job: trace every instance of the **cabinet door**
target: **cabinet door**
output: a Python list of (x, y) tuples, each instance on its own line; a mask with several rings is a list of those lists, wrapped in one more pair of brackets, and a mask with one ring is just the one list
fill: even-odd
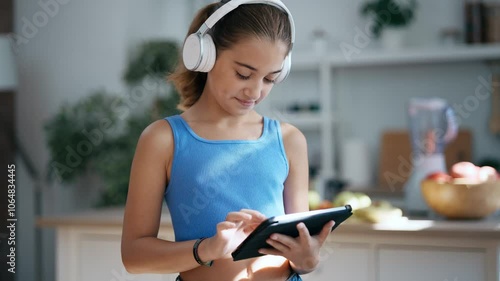
[(403, 248), (382, 247), (378, 252), (379, 264), (379, 281), (399, 281), (403, 280), (408, 281), (434, 280), (443, 281), (460, 281), (464, 280), (479, 281), (486, 281), (486, 273), (487, 268), (486, 261), (486, 255), (483, 249), (476, 249), (428, 248), (413, 248), (409, 247)]
[(372, 269), (370, 261), (370, 249), (368, 244), (346, 243), (331, 243), (331, 242), (324, 245), (321, 252), (321, 262), (318, 268), (314, 271), (301, 277), (305, 280), (310, 281), (349, 280), (364, 281), (373, 280), (369, 278), (371, 274)]
[(102, 280), (109, 281), (127, 281), (131, 280), (152, 281), (175, 281), (177, 274), (143, 274), (137, 275), (127, 273), (121, 261), (120, 240), (120, 235), (96, 234), (85, 234), (80, 236), (79, 242), (77, 247), (79, 256), (77, 270), (74, 274), (80, 278), (69, 276), (67, 280), (90, 281)]

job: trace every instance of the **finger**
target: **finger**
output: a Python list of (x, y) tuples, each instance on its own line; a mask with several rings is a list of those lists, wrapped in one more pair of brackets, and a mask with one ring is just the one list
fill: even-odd
[(246, 232), (251, 232), (255, 230), (260, 224), (260, 223), (255, 222), (253, 223), (249, 223), (244, 226), (243, 230)]
[[(289, 251), (291, 247), (284, 243), (276, 237), (272, 237), (275, 239), (270, 238), (266, 240), (266, 243), (273, 247), (275, 249), (281, 252)], [(273, 234), (272, 236), (274, 236)]]
[(282, 245), (286, 248), (282, 248), (278, 249), (283, 251), (297, 246), (297, 241), (293, 237), (277, 233), (272, 233), (266, 241), (271, 241), (275, 243), (273, 244), (269, 244), (274, 247), (276, 245)]
[(275, 249), (271, 248), (261, 248), (263, 249), (259, 249), (258, 252), (265, 255), (281, 255), (282, 257), (283, 253)]
[(246, 213), (251, 215), (253, 219), (260, 221), (267, 219), (267, 217), (263, 214), (255, 210), (247, 209), (241, 209), (240, 212)]
[(319, 235), (318, 233), (318, 238), (320, 242), (321, 243), (322, 243), (326, 240), (328, 236), (331, 232), (332, 229), (335, 224), (335, 222), (333, 221), (331, 221), (324, 225), (322, 230)]
[(252, 219), (252, 215), (249, 214), (244, 212), (229, 212), (226, 217), (226, 221), (236, 222), (241, 221), (247, 221)]
[(300, 222), (302, 223), (297, 224), (298, 234), (299, 232), (299, 237), (301, 244), (305, 245), (309, 245), (311, 237), (309, 231), (304, 223)]
[(225, 221), (218, 223), (216, 227), (218, 232), (219, 231), (230, 229), (236, 228), (238, 227), (238, 223), (236, 223), (228, 221)]

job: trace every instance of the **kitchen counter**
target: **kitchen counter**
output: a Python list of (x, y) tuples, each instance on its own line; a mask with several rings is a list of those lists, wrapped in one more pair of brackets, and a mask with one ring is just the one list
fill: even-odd
[[(374, 224), (358, 221), (354, 218), (350, 218), (337, 229), (334, 233), (343, 234), (352, 233), (375, 234), (404, 234), (443, 237), (474, 237), (486, 239), (500, 239), (500, 218), (496, 217), (492, 217), (482, 220), (444, 220), (440, 219), (436, 220), (421, 218), (408, 219), (404, 217), (400, 220)], [(38, 227), (73, 227), (82, 226), (105, 227), (122, 226), (123, 215), (124, 211), (123, 208), (108, 208), (104, 209), (95, 209), (73, 214), (56, 215), (48, 217), (42, 217), (37, 220)], [(164, 211), (161, 218), (161, 227), (166, 228), (171, 228), (171, 220), (168, 212)]]
[[(430, 219), (404, 218), (396, 221), (374, 224), (357, 221), (353, 216), (335, 230), (322, 248), (320, 266), (313, 272), (302, 277), (306, 281), (319, 281), (330, 280), (333, 275), (339, 280), (376, 281), (464, 280), (485, 281), (500, 281), (500, 219), (496, 217), (475, 221), (453, 221)], [(123, 208), (109, 208), (70, 214), (48, 216), (36, 219), (38, 227), (56, 228), (57, 265), (56, 263), (57, 280), (72, 280), (76, 281), (97, 280), (111, 280), (120, 275), (130, 281), (136, 277), (126, 272), (121, 262), (120, 249), (123, 214)], [(174, 236), (169, 213), (164, 210), (161, 219), (159, 238), (173, 240)], [(175, 280), (176, 274), (145, 274), (140, 280)]]

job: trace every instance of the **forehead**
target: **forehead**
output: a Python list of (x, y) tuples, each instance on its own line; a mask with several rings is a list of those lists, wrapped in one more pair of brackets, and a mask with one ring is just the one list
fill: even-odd
[(240, 40), (231, 47), (220, 54), (222, 55), (226, 55), (231, 59), (257, 66), (256, 64), (269, 64), (271, 65), (276, 64), (281, 65), (287, 54), (287, 45), (279, 39), (275, 41), (256, 37)]

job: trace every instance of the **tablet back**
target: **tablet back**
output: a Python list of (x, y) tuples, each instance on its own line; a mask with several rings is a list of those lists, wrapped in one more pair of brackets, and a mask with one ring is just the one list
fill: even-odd
[(232, 256), (234, 261), (255, 257), (263, 255), (257, 251), (262, 248), (271, 248), (271, 246), (265, 242), (269, 236), (274, 233), (280, 233), (296, 238), (299, 234), (296, 226), (299, 222), (303, 222), (309, 230), (310, 235), (315, 235), (319, 233), (325, 224), (331, 220), (335, 221), (335, 224), (332, 230), (336, 229), (339, 225), (352, 215), (352, 209), (350, 205), (346, 205), (346, 206), (312, 211), (289, 214), (269, 218), (261, 223), (237, 248), (232, 254)]

